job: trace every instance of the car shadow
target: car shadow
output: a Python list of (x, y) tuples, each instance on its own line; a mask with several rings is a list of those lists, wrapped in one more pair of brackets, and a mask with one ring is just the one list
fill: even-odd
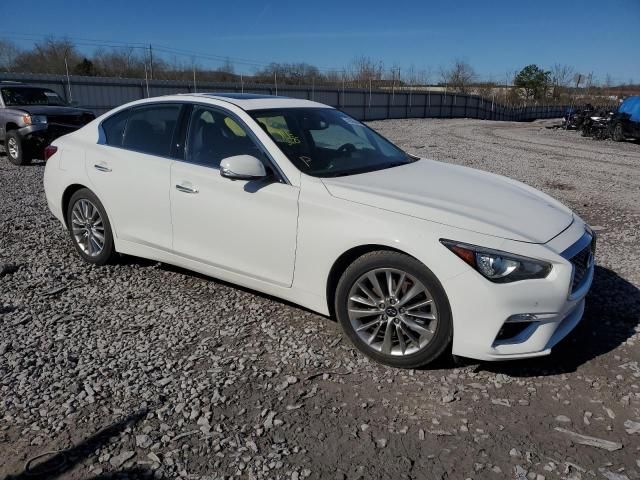
[[(15, 475), (10, 475), (4, 480), (51, 480), (59, 478), (68, 473), (95, 453), (97, 449), (108, 443), (123, 430), (136, 424), (147, 415), (148, 409), (142, 409), (103, 429), (79, 443), (65, 450), (53, 452), (51, 456), (44, 454), (33, 459), (25, 465), (25, 470)], [(103, 480), (121, 478), (135, 479), (140, 478), (151, 478), (153, 471), (138, 467), (127, 469), (107, 472), (94, 476), (87, 476), (85, 480)], [(47, 458), (37, 463), (40, 458)]]
[(478, 365), (477, 370), (505, 374), (516, 377), (546, 376), (574, 372), (582, 365), (617, 348), (635, 334), (636, 328), (640, 322), (640, 289), (618, 275), (613, 271), (604, 267), (596, 266), (593, 284), (587, 298), (584, 317), (578, 326), (564, 339), (556, 345), (549, 356), (530, 359), (505, 362), (483, 362)]

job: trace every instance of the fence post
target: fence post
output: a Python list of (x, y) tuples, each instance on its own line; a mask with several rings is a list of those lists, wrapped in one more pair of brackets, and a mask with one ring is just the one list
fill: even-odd
[(427, 118), (427, 104), (428, 94), (424, 94), (424, 107), (423, 118)]
[(391, 97), (389, 93), (388, 92), (386, 93), (387, 97), (387, 119), (391, 119)]

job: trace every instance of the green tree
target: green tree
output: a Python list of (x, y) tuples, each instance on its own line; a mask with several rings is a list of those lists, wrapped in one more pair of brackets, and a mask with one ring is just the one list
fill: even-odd
[(96, 76), (95, 69), (92, 61), (85, 58), (81, 62), (76, 65), (74, 69), (76, 74), (86, 76)]
[(536, 65), (534, 63), (523, 68), (514, 78), (514, 86), (524, 90), (527, 99), (540, 99), (544, 97), (551, 82), (550, 76), (552, 72), (545, 71)]

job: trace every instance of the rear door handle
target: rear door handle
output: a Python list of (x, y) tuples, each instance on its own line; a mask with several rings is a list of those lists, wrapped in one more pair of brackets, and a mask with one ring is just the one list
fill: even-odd
[(97, 170), (103, 172), (110, 172), (113, 170), (107, 166), (103, 164), (95, 164), (94, 167)]
[(196, 188), (197, 187), (178, 184), (174, 187), (179, 191), (185, 193), (194, 194), (198, 193), (198, 189)]

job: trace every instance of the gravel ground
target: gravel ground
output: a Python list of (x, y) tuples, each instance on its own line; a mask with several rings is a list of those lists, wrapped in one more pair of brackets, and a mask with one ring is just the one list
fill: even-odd
[(508, 175), (546, 191), (571, 206), (600, 231), (597, 275), (582, 324), (546, 358), (510, 363), (456, 363), (449, 358), (426, 370), (402, 371), (379, 366), (362, 357), (342, 338), (336, 322), (289, 304), (169, 266), (128, 257), (113, 266), (96, 268), (81, 263), (64, 231), (48, 212), (42, 189), (43, 164), (19, 168), (0, 157), (0, 478), (110, 479), (115, 478), (219, 479), (223, 478), (340, 479), (587, 478), (640, 479), (640, 253), (640, 144), (591, 141), (571, 132), (549, 129), (550, 122), (506, 123), (466, 120), (402, 120), (373, 122), (372, 126), (413, 153)]

